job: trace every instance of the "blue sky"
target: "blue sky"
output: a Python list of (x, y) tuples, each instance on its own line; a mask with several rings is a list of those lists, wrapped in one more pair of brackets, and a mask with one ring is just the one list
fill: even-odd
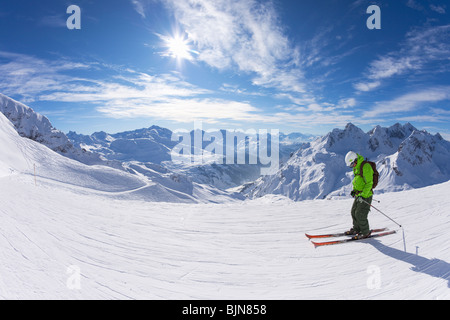
[[(351, 122), (367, 131), (376, 125), (388, 126), (398, 122), (410, 122), (417, 127), (450, 138), (450, 4), (446, 1), (399, 0), (395, 1), (345, 0), (260, 1), (254, 0), (47, 0), (35, 1), (16, 0), (0, 2), (0, 92), (26, 104), (48, 117), (58, 129), (88, 134), (103, 130), (111, 133), (156, 125), (172, 129), (193, 128), (195, 121), (202, 121), (204, 128), (278, 129), (284, 132), (298, 132), (322, 134)], [(77, 5), (81, 10), (81, 30), (68, 30), (66, 20), (72, 15), (65, 12), (70, 5)], [(370, 15), (366, 11), (370, 5), (378, 5), (381, 11), (381, 29), (369, 30), (365, 24)]]

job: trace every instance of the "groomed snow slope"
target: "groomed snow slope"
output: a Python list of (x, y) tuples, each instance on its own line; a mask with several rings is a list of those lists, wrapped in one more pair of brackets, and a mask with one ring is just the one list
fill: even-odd
[[(381, 203), (375, 205), (404, 225), (405, 232), (377, 239), (315, 249), (303, 234), (343, 230), (349, 227), (351, 200), (320, 200), (296, 202), (283, 198), (268, 196), (255, 200), (223, 204), (176, 204), (123, 200), (75, 192), (70, 185), (64, 188), (41, 181), (35, 186), (32, 176), (16, 174), (0, 177), (0, 298), (9, 299), (271, 299), (450, 299), (450, 210), (450, 182), (425, 188), (377, 196)], [(387, 226), (395, 229), (394, 224), (377, 212), (372, 212), (369, 217), (373, 227)]]

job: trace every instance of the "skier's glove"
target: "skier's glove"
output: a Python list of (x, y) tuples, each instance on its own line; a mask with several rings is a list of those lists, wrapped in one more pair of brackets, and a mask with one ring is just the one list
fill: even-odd
[(351, 191), (351, 195), (354, 199), (355, 197), (356, 196), (358, 192), (354, 190)]
[(358, 196), (357, 199), (358, 202), (360, 203), (364, 203), (365, 201), (363, 197), (362, 196)]

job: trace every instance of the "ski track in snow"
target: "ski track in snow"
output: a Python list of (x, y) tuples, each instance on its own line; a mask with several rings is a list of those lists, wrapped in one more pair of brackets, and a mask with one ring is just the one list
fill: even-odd
[[(396, 234), (381, 238), (315, 249), (304, 234), (344, 230), (349, 228), (351, 200), (320, 200), (296, 202), (274, 196), (240, 202), (216, 204), (191, 204), (122, 200), (102, 194), (83, 194), (75, 186), (67, 185), (63, 188), (58, 184), (40, 179), (36, 187), (32, 176), (17, 174), (0, 178), (0, 298), (7, 299), (450, 299), (449, 197), (450, 182), (422, 189), (379, 195), (380, 204), (373, 204), (405, 227)], [(370, 215), (371, 226), (396, 229), (395, 225), (373, 209)], [(70, 287), (73, 265), (79, 269), (79, 287)]]

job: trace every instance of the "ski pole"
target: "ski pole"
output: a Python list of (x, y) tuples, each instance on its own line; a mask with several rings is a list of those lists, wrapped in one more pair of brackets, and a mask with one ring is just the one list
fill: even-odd
[(369, 205), (376, 210), (382, 214), (396, 224), (401, 228), (402, 228), (402, 226), (394, 220), (375, 207), (371, 204), (367, 202), (363, 199), (360, 196), (360, 200), (365, 203)]

